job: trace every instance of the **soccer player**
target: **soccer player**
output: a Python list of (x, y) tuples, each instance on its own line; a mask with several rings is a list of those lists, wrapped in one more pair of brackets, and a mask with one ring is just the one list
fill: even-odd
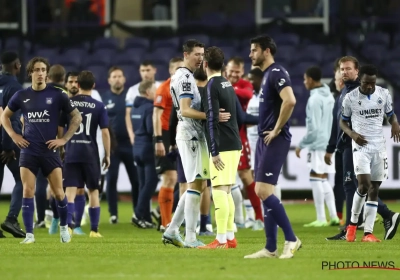
[(133, 142), (127, 130), (133, 128), (127, 126), (128, 122), (126, 116), (123, 112), (127, 111), (128, 116), (133, 103), (125, 103), (127, 96), (127, 90), (123, 87), (126, 81), (122, 69), (118, 67), (111, 67), (109, 71), (108, 80), (111, 89), (103, 94), (103, 99), (107, 109), (111, 128), (118, 143), (117, 148), (111, 155), (111, 164), (107, 176), (107, 187), (106, 191), (109, 208), (110, 218), (110, 223), (115, 224), (118, 222), (118, 211), (117, 202), (118, 200), (117, 183), (121, 160), (124, 164), (132, 187), (132, 196), (133, 210), (136, 205), (138, 197), (138, 184), (136, 168), (134, 164), (133, 151)]
[(277, 50), (276, 44), (272, 38), (268, 36), (260, 36), (251, 39), (250, 57), (253, 65), (258, 66), (264, 71), (264, 76), (260, 93), (259, 123), (258, 127), (259, 137), (256, 150), (255, 169), (256, 192), (259, 198), (263, 201), (264, 211), (264, 225), (266, 233), (267, 241), (265, 248), (253, 254), (245, 256), (245, 258), (270, 258), (277, 257), (277, 225), (283, 230), (285, 239), (283, 251), (279, 258), (285, 259), (292, 258), (295, 252), (301, 247), (301, 240), (295, 236), (284, 208), (281, 202), (274, 194), (274, 186), (277, 182), (282, 166), (285, 161), (290, 148), (291, 137), (288, 120), (289, 120), (296, 102), (291, 85), (291, 81), (288, 72), (280, 65), (274, 62), (274, 56)]
[[(255, 222), (253, 222), (253, 230), (263, 230), (263, 219), (261, 203), (255, 192), (255, 182), (251, 170), (250, 159), (250, 148), (247, 136), (247, 128), (245, 123), (240, 128), (240, 134), (242, 141), (242, 145), (243, 147), (240, 162), (238, 168), (238, 173), (248, 197), (250, 200), (255, 212)], [(239, 57), (233, 57), (228, 62), (226, 69), (226, 76), (233, 86), (244, 111), (246, 112), (248, 104), (253, 96), (253, 88), (251, 83), (241, 78), (244, 73), (244, 60)], [(251, 221), (248, 221), (248, 225), (251, 226)]]
[[(2, 229), (17, 238), (25, 238), (25, 233), (21, 228), (18, 222), (18, 216), (21, 210), (22, 202), (22, 196), (23, 188), (19, 168), (19, 163), (20, 151), (18, 147), (13, 144), (12, 140), (6, 132), (1, 128), (2, 145), (1, 143), (1, 160), (2, 162), (1, 171), (4, 172), (4, 164), (9, 169), (13, 176), (15, 181), (15, 186), (12, 193), (8, 214), (5, 220), (1, 225)], [(17, 76), (20, 73), (21, 63), (16, 52), (4, 52), (1, 57), (2, 71), (0, 77), (0, 90), (2, 93), (1, 99), (2, 107), (3, 111), (12, 97), (17, 91), (22, 90), (22, 86), (18, 83)], [(11, 121), (14, 131), (21, 134), (22, 126), (19, 116), (21, 115), (19, 110), (11, 119)], [(0, 236), (3, 234), (0, 230)]]
[(304, 84), (307, 90), (310, 90), (310, 96), (307, 103), (306, 112), (306, 122), (307, 134), (303, 137), (295, 151), (297, 157), (300, 158), (301, 149), (308, 148), (309, 152), (307, 156), (307, 162), (310, 169), (310, 183), (312, 188), (313, 198), (317, 215), (317, 220), (303, 226), (307, 227), (320, 227), (329, 226), (325, 214), (325, 209), (324, 200), (327, 205), (330, 217), (329, 225), (339, 225), (339, 219), (337, 216), (333, 191), (327, 179), (329, 173), (335, 173), (334, 165), (327, 165), (324, 161), (325, 150), (329, 140), (333, 118), (332, 113), (335, 101), (327, 85), (321, 83), (322, 72), (319, 67), (313, 66), (306, 70), (304, 76)]
[[(336, 235), (325, 239), (329, 241), (342, 240), (346, 240), (346, 229), (350, 222), (353, 199), (358, 186), (357, 179), (354, 174), (353, 155), (353, 151), (351, 143), (351, 138), (340, 129), (341, 112), (342, 104), (345, 97), (348, 93), (360, 86), (360, 83), (358, 78), (359, 66), (359, 62), (355, 57), (349, 56), (344, 56), (339, 60), (340, 70), (345, 86), (342, 91), (340, 96), (336, 101), (334, 109), (334, 116), (337, 120), (333, 124), (332, 133), (328, 148), (333, 145), (336, 146), (338, 151), (342, 152), (344, 183), (344, 188), (346, 196), (346, 221), (345, 228)], [(378, 197), (378, 207), (377, 211), (383, 218), (383, 224), (385, 231), (384, 239), (388, 240), (393, 238), (397, 231), (398, 225), (400, 221), (400, 213), (396, 213), (390, 210)], [(331, 162), (332, 153), (327, 152), (325, 156), (325, 161)], [(360, 218), (359, 224), (362, 223), (363, 218)]]
[[(171, 79), (171, 93), (173, 100), (175, 109), (177, 110), (179, 121), (177, 129), (176, 142), (181, 158), (186, 179), (189, 184), (188, 189), (181, 197), (171, 223), (164, 233), (162, 239), (165, 245), (167, 243), (180, 247), (189, 247), (191, 248), (205, 245), (196, 239), (196, 229), (200, 208), (200, 195), (206, 184), (206, 180), (209, 179), (209, 164), (207, 143), (205, 137), (201, 121), (206, 119), (205, 113), (199, 111), (201, 103), (200, 95), (193, 76), (193, 71), (201, 66), (204, 54), (204, 44), (196, 40), (187, 40), (183, 46), (185, 68), (179, 68)], [(179, 228), (185, 218), (186, 234), (184, 243), (179, 233)]]
[[(359, 216), (367, 195), (368, 199), (365, 206), (365, 218), (364, 235), (361, 242), (381, 242), (372, 234), (378, 207), (378, 194), (380, 185), (388, 177), (388, 164), (385, 143), (385, 139), (382, 128), (385, 113), (391, 126), (392, 137), (395, 143), (400, 142), (400, 128), (392, 106), (392, 97), (388, 90), (376, 85), (377, 71), (376, 67), (372, 65), (365, 65), (360, 68), (359, 74), (360, 80), (360, 86), (346, 95), (343, 101), (342, 108), (342, 118), (340, 121), (340, 128), (352, 139), (353, 159), (355, 166), (355, 173), (359, 182), (358, 187), (353, 199), (350, 224), (347, 229), (346, 238), (347, 242), (354, 242), (356, 238), (356, 233)], [(351, 121), (351, 127), (347, 123)]]
[[(219, 249), (236, 248), (237, 242), (234, 233), (234, 222), (235, 206), (231, 192), (231, 187), (235, 184), (237, 168), (239, 163), (242, 146), (236, 118), (236, 94), (230, 82), (221, 75), (221, 70), (224, 63), (224, 55), (220, 48), (215, 47), (211, 47), (206, 50), (203, 63), (206, 70), (208, 79), (207, 88), (207, 98), (202, 98), (202, 103), (206, 113), (207, 119), (207, 126), (206, 133), (209, 150), (211, 155), (210, 160), (210, 173), (212, 189), (212, 194), (215, 207), (215, 217), (217, 228), (217, 236), (215, 240), (208, 245), (197, 247), (200, 249)], [(218, 117), (220, 108), (223, 108), (233, 115), (228, 122), (220, 123)]]
[[(169, 121), (173, 104), (170, 89), (171, 78), (169, 78), (157, 88), (156, 95), (154, 99), (153, 125), (154, 129), (155, 150), (156, 160), (156, 167), (157, 173), (162, 175), (162, 185), (158, 195), (158, 199), (161, 215), (161, 221), (160, 230), (164, 231), (166, 226), (171, 222), (174, 196), (174, 190), (177, 180), (177, 176), (175, 163), (169, 158), (166, 155), (170, 146), (169, 125)], [(175, 57), (170, 60), (169, 65), (169, 72), (172, 78), (178, 68), (183, 66), (183, 59), (180, 57)]]
[[(3, 126), (14, 142), (21, 149), (20, 164), (20, 170), (23, 187), (22, 214), (26, 232), (26, 238), (20, 243), (27, 244), (34, 243), (35, 239), (33, 233), (34, 197), (34, 192), (37, 170), (42, 169), (43, 174), (48, 178), (51, 187), (57, 201), (60, 220), (60, 236), (61, 242), (66, 243), (70, 242), (71, 238), (66, 221), (67, 219), (67, 199), (63, 191), (62, 184), (62, 173), (61, 169), (62, 165), (60, 156), (56, 149), (65, 145), (74, 134), (80, 125), (82, 118), (78, 110), (73, 107), (69, 100), (67, 95), (59, 89), (52, 86), (46, 86), (45, 79), (49, 69), (49, 65), (46, 59), (41, 57), (34, 57), (29, 62), (27, 66), (27, 72), (32, 79), (32, 86), (26, 89), (18, 91), (10, 100), (1, 117), (1, 121)], [(68, 130), (62, 139), (55, 139), (57, 135), (57, 129), (61, 111), (71, 115), (71, 119)], [(24, 118), (24, 129), (23, 136), (14, 131), (10, 119), (14, 113), (20, 109)]]
[(154, 97), (156, 89), (153, 81), (141, 81), (139, 88), (140, 96), (136, 97), (131, 112), (131, 116), (134, 134), (135, 134), (135, 141), (133, 145), (133, 151), (139, 178), (139, 196), (137, 205), (135, 207), (135, 218), (132, 219), (133, 223), (138, 227), (144, 229), (153, 228), (152, 224), (152, 220), (150, 212), (151, 207), (150, 202), (153, 194), (157, 187), (157, 179), (156, 168), (154, 158), (153, 132), (153, 109)]
[[(74, 203), (77, 189), (87, 187), (89, 191), (89, 212), (91, 228), (90, 237), (102, 237), (98, 230), (100, 215), (99, 188), (100, 172), (101, 168), (107, 169), (110, 164), (110, 135), (108, 129), (108, 118), (107, 111), (103, 103), (98, 101), (91, 97), (91, 92), (95, 85), (95, 79), (93, 74), (88, 71), (82, 71), (79, 75), (77, 80), (80, 93), (71, 98), (71, 101), (74, 105), (81, 112), (83, 121), (78, 130), (73, 136), (66, 146), (63, 175), (64, 179), (63, 184), (66, 189), (66, 193), (68, 200), (68, 217), (67, 222), (69, 227), (72, 228), (72, 216), (75, 211), (75, 207)], [(100, 127), (104, 146), (105, 156), (100, 164), (98, 151), (99, 149), (96, 140), (98, 127)], [(67, 121), (68, 117), (64, 114), (60, 122), (59, 132), (62, 136), (65, 127), (68, 123)]]
[[(141, 62), (139, 69), (139, 73), (141, 77), (142, 81), (152, 81), (156, 84), (155, 85), (157, 89), (161, 84), (161, 82), (155, 80), (155, 76), (157, 72), (157, 70), (153, 62), (149, 60), (144, 60), (146, 61)], [(126, 103), (129, 104), (133, 104), (135, 98), (140, 95), (139, 90), (139, 88), (140, 82), (130, 87), (126, 95)], [(131, 139), (132, 144), (134, 136), (131, 131), (128, 130), (129, 135)], [(130, 127), (131, 127), (131, 123), (126, 124)]]

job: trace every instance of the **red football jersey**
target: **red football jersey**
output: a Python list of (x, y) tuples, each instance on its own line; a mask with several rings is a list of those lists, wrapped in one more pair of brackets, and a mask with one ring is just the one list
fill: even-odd
[[(233, 84), (234, 89), (238, 97), (241, 104), (243, 110), (244, 110), (246, 113), (249, 102), (253, 96), (253, 88), (252, 84), (248, 81), (241, 79), (237, 82), (237, 83)], [(239, 133), (241, 137), (242, 141), (242, 143), (247, 139), (247, 135), (246, 124), (243, 124), (240, 128)]]

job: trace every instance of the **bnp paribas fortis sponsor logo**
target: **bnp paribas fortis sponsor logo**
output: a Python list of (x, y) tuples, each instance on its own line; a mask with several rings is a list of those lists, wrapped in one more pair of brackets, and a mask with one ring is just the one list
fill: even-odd
[[(349, 260), (343, 260), (341, 261), (323, 261), (321, 262), (321, 266), (322, 270), (339, 270), (362, 269), (370, 269), (391, 270), (396, 270), (400, 272), (400, 268), (396, 265), (395, 261), (370, 260), (361, 261)], [(400, 273), (399, 276), (400, 278)]]

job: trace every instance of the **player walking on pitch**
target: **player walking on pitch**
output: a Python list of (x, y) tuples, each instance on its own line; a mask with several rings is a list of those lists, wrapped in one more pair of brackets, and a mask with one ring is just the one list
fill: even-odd
[(277, 50), (276, 44), (272, 38), (268, 36), (259, 36), (251, 40), (250, 56), (253, 66), (259, 66), (264, 72), (264, 76), (260, 93), (259, 120), (258, 131), (260, 136), (258, 140), (256, 149), (255, 168), (256, 193), (262, 201), (264, 209), (264, 224), (267, 240), (265, 248), (253, 254), (245, 256), (245, 258), (273, 258), (278, 256), (277, 249), (277, 225), (283, 230), (285, 238), (284, 248), (280, 258), (284, 259), (293, 257), (294, 253), (301, 247), (301, 241), (295, 236), (284, 208), (281, 202), (274, 194), (274, 187), (277, 183), (280, 172), (289, 151), (291, 139), (288, 121), (293, 111), (296, 101), (291, 85), (290, 77), (285, 69), (274, 61), (274, 56)]
[[(67, 226), (67, 199), (63, 189), (62, 181), (61, 158), (56, 149), (65, 145), (74, 134), (80, 125), (82, 120), (81, 114), (77, 109), (73, 107), (67, 95), (59, 89), (45, 84), (45, 79), (49, 68), (49, 64), (45, 58), (35, 57), (28, 62), (27, 69), (27, 73), (32, 77), (32, 86), (26, 89), (18, 91), (10, 100), (1, 117), (1, 121), (6, 131), (10, 136), (15, 144), (21, 149), (20, 164), (20, 170), (23, 188), (22, 214), (26, 232), (26, 238), (20, 243), (25, 244), (35, 243), (33, 232), (34, 200), (34, 194), (36, 178), (39, 169), (41, 169), (44, 175), (48, 178), (52, 191), (55, 196), (60, 219), (60, 238), (62, 243), (68, 243), (72, 239)], [(69, 128), (62, 139), (55, 139), (57, 135), (57, 131), (61, 110), (71, 116)], [(19, 108), (24, 118), (24, 130), (23, 135), (17, 134), (11, 126), (10, 118)]]
[[(381, 242), (372, 233), (377, 212), (378, 204), (378, 194), (381, 183), (387, 178), (388, 168), (388, 164), (385, 143), (385, 139), (382, 128), (383, 124), (384, 114), (386, 114), (389, 122), (392, 126), (392, 137), (397, 144), (400, 140), (400, 128), (392, 106), (392, 98), (388, 90), (376, 85), (377, 69), (372, 65), (365, 65), (360, 68), (359, 75), (361, 83), (359, 87), (347, 94), (343, 101), (342, 108), (342, 118), (340, 121), (340, 128), (348, 135), (352, 138), (352, 142), (354, 167), (358, 182), (358, 188), (354, 196), (350, 224), (347, 229), (346, 238), (347, 242), (354, 242), (356, 238), (357, 223), (367, 195), (368, 195), (368, 200), (365, 205), (365, 218), (364, 235), (361, 242)], [(348, 123), (351, 122), (351, 129)]]

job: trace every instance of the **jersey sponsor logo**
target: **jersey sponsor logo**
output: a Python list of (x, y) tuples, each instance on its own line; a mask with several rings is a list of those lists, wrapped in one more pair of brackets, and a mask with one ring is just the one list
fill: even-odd
[(378, 98), (377, 102), (380, 106), (383, 102), (383, 101), (379, 96), (379, 100)]
[(50, 105), (51, 103), (52, 105), (52, 98), (46, 98), (46, 104)]
[(191, 83), (189, 82), (183, 82), (182, 85), (182, 91), (185, 92), (191, 92)]
[(24, 104), (25, 103), (29, 101), (31, 100), (29, 99), (23, 100)]
[(365, 116), (365, 118), (375, 118), (382, 114), (382, 109), (365, 109), (367, 110), (363, 110), (359, 111), (359, 113), (361, 116)]
[[(229, 87), (231, 87), (232, 86), (230, 82), (228, 81), (226, 82), (222, 82), (221, 85), (223, 89)], [(235, 88), (236, 90), (236, 87)]]
[(42, 111), (36, 112), (28, 112), (28, 116), (29, 122), (33, 123), (42, 122), (50, 122), (50, 116), (48, 111), (46, 110)]
[(112, 100), (108, 100), (108, 104), (106, 106), (107, 109), (111, 109), (115, 107), (115, 103), (112, 102)]
[(271, 70), (272, 72), (275, 71), (280, 71), (280, 69), (276, 68), (275, 68)]
[(162, 99), (162, 96), (157, 96), (156, 101), (156, 103), (161, 103)]
[(282, 78), (281, 80), (280, 78), (280, 81), (278, 83), (279, 86), (283, 86), (286, 82), (286, 80)]
[(71, 104), (74, 108), (75, 106), (77, 107), (90, 108), (94, 108), (96, 107), (95, 103), (83, 101), (72, 101), (71, 99)]

